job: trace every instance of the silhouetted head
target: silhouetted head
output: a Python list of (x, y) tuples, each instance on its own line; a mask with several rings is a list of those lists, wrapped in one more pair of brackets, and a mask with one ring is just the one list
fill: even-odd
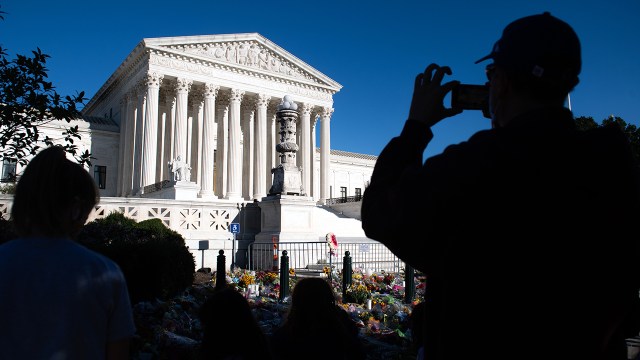
[(17, 184), (12, 207), (12, 216), (17, 232), (23, 236), (74, 236), (79, 231), (86, 221), (88, 216), (99, 199), (99, 194), (94, 181), (90, 175), (82, 166), (67, 159), (65, 150), (58, 146), (53, 146), (39, 152), (28, 164)]
[(246, 299), (236, 290), (230, 287), (217, 288), (214, 292), (205, 302), (200, 312), (200, 318), (203, 329), (203, 336), (201, 350), (201, 359), (226, 359), (230, 358), (251, 359), (269, 359), (270, 353), (266, 339), (256, 320)]
[(579, 39), (572, 27), (565, 22), (553, 16), (548, 11), (540, 15), (527, 16), (510, 23), (503, 31), (502, 37), (495, 43), (491, 53), (475, 62), (477, 63), (491, 58), (496, 66), (502, 68), (522, 77), (522, 80), (538, 87), (546, 87), (557, 88), (563, 92), (562, 99), (578, 82), (578, 76), (581, 70), (581, 47)]
[(308, 308), (315, 309), (330, 308), (336, 305), (336, 299), (333, 290), (327, 281), (321, 278), (304, 278), (297, 282), (293, 290), (291, 297), (291, 306), (300, 309)]
[(290, 312), (298, 316), (310, 316), (314, 314), (321, 314), (326, 311), (334, 311), (336, 303), (335, 296), (331, 287), (325, 279), (319, 278), (303, 278), (297, 282), (292, 292), (292, 300)]
[(203, 325), (205, 329), (213, 330), (222, 327), (224, 332), (229, 331), (233, 333), (235, 330), (242, 331), (247, 325), (255, 322), (249, 304), (242, 294), (230, 287), (223, 287), (221, 288), (216, 288), (215, 292), (209, 297), (203, 306), (200, 316)]
[[(534, 101), (541, 104), (562, 106), (568, 94), (579, 82), (578, 76), (581, 70), (581, 47), (579, 39), (572, 27), (565, 22), (553, 16), (548, 12), (541, 14), (524, 17), (514, 21), (505, 27), (501, 37), (494, 45), (490, 54), (480, 59), (476, 63), (489, 59), (494, 61), (487, 68), (487, 73), (492, 92), (490, 103), (494, 114), (499, 106), (497, 97), (502, 96), (505, 91), (517, 94), (528, 101)], [(503, 82), (504, 78), (508, 79), (508, 86)], [(496, 81), (501, 81), (500, 86), (496, 86)], [(512, 99), (508, 99), (509, 103), (513, 103)]]

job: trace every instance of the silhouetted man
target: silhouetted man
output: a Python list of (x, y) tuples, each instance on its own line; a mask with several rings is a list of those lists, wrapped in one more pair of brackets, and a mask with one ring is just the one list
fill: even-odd
[(571, 112), (563, 106), (568, 93), (577, 85), (581, 66), (580, 41), (570, 25), (546, 13), (522, 18), (508, 25), (490, 54), (478, 61), (494, 60), (487, 68), (492, 129), (478, 132), (467, 141), (447, 147), (443, 153), (422, 161), (423, 151), (432, 138), (431, 126), (463, 110), (443, 107), (444, 96), (460, 82), (453, 81), (442, 84), (443, 77), (452, 73), (448, 67), (431, 64), (416, 79), (409, 117), (399, 137), (393, 138), (380, 155), (362, 203), (362, 222), (366, 235), (387, 245), (394, 253), (427, 275), (425, 338), (425, 359), (626, 359), (625, 337), (638, 334), (630, 315), (638, 300), (639, 283), (637, 222), (640, 217), (639, 183), (627, 139), (617, 126), (582, 132), (576, 130)]

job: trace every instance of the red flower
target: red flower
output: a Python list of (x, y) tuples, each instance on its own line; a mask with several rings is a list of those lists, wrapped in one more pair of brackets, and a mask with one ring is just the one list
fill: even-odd
[(328, 232), (326, 236), (326, 240), (331, 250), (334, 250), (338, 248), (338, 242), (336, 236), (332, 232)]

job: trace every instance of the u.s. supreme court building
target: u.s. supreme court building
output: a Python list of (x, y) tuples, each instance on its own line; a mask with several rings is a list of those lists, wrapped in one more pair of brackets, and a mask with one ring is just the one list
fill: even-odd
[[(169, 227), (183, 234), (193, 249), (195, 242), (205, 239), (212, 242), (229, 240), (229, 223), (242, 222), (244, 228), (237, 238), (249, 241), (274, 241), (317, 240), (320, 235), (330, 231), (343, 236), (364, 236), (358, 225), (334, 225), (330, 228), (315, 214), (332, 198), (361, 197), (368, 183), (376, 160), (375, 156), (330, 149), (331, 117), (334, 112), (332, 96), (342, 89), (340, 84), (257, 33), (155, 38), (143, 39), (124, 60), (83, 109), (83, 119), (75, 121), (83, 133), (81, 146), (92, 152), (92, 172), (100, 189), (101, 201), (90, 219), (102, 217), (115, 210), (139, 221), (154, 217), (159, 218)], [(300, 191), (296, 194), (270, 194), (273, 183), (272, 170), (281, 164), (277, 146), (282, 141), (277, 113), (286, 95), (298, 112), (294, 130), (297, 148), (295, 165), (300, 175)], [(259, 220), (250, 220), (257, 203), (261, 211)], [(211, 243), (211, 247), (228, 248), (224, 243)], [(4, 199), (4, 213), (10, 206), (9, 200)], [(55, 127), (46, 131), (60, 132)]]

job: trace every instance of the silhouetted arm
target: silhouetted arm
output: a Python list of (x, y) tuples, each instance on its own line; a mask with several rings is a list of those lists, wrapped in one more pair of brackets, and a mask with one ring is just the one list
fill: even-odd
[(467, 141), (459, 144), (448, 146), (442, 154), (431, 157), (422, 163), (423, 153), (433, 134), (426, 124), (410, 119), (406, 121), (401, 135), (391, 140), (378, 157), (370, 183), (363, 196), (361, 212), (363, 229), (368, 237), (383, 243), (400, 258), (417, 269), (427, 273), (430, 266), (435, 266), (442, 257), (443, 249), (448, 246), (449, 236), (467, 223), (460, 223), (459, 213), (472, 211), (468, 208), (468, 193), (481, 193), (480, 182), (473, 180), (490, 170), (492, 156), (487, 154), (496, 151), (490, 144), (495, 134), (488, 131), (478, 132)]
[(367, 237), (381, 242), (388, 247), (398, 256), (415, 267), (422, 261), (420, 254), (415, 247), (422, 247), (419, 243), (408, 244), (409, 239), (417, 234), (417, 225), (410, 220), (421, 217), (414, 212), (420, 210), (416, 195), (424, 192), (424, 184), (420, 183), (420, 173), (422, 166), (422, 156), (427, 144), (433, 137), (431, 130), (423, 123), (408, 119), (400, 136), (392, 139), (383, 150), (378, 158), (372, 175), (370, 184), (364, 193), (361, 211), (363, 229)]

